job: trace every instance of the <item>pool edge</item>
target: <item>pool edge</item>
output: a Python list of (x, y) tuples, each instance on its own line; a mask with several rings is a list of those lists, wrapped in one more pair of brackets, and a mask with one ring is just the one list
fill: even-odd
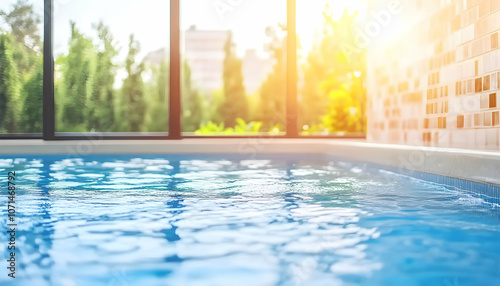
[(323, 154), (351, 160), (395, 168), (401, 173), (405, 171), (418, 172), (500, 187), (500, 152), (426, 147), (369, 143), (364, 140), (336, 139), (282, 139), (262, 138), (222, 139), (188, 139), (177, 141), (167, 140), (155, 141), (137, 140), (125, 141), (103, 140), (63, 141), (24, 140), (0, 140), (0, 156), (31, 155), (60, 155), (69, 157), (102, 154), (237, 154), (243, 157), (251, 158), (256, 155), (271, 154)]

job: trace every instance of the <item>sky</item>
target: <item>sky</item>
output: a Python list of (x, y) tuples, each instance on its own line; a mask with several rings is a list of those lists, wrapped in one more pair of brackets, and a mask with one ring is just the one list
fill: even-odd
[[(95, 33), (90, 25), (102, 19), (109, 26), (114, 36), (121, 46), (120, 57), (126, 55), (129, 37), (132, 32), (142, 45), (143, 54), (168, 46), (169, 42), (169, 0), (54, 0), (54, 51), (56, 55), (67, 52), (70, 33), (70, 21), (76, 21), (78, 29), (88, 36), (94, 37)], [(286, 0), (181, 0), (181, 29), (185, 30), (194, 25), (200, 30), (232, 30), (240, 53), (247, 49), (255, 49), (263, 52), (264, 45), (268, 40), (265, 35), (266, 26), (281, 24), (286, 24)], [(326, 2), (330, 4), (336, 16), (340, 16), (347, 6), (350, 11), (364, 10), (364, 4), (366, 0), (297, 0), (297, 32), (301, 40), (301, 44), (306, 53), (312, 46), (315, 30), (322, 26), (322, 12)], [(43, 0), (29, 0), (39, 12), (43, 15)], [(0, 0), (0, 9), (7, 10), (16, 0)]]

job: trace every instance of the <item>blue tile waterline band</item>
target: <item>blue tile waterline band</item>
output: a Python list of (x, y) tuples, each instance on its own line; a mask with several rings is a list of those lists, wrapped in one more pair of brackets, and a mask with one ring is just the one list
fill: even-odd
[(446, 186), (452, 187), (457, 190), (465, 192), (476, 197), (480, 198), (489, 203), (500, 205), (500, 186), (498, 185), (474, 181), (461, 178), (456, 178), (413, 170), (401, 168), (397, 168), (389, 166), (352, 160), (348, 160), (334, 156), (329, 156), (330, 160), (336, 160), (352, 162), (365, 165), (369, 167), (387, 171), (421, 180)]

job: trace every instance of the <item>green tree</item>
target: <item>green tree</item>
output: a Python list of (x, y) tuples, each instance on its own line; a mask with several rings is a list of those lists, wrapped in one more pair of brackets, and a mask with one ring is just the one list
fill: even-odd
[(169, 63), (164, 59), (161, 63), (152, 67), (152, 79), (153, 83), (149, 86), (147, 97), (146, 124), (146, 131), (151, 132), (166, 132), (168, 128), (168, 124), (169, 116), (168, 112), (169, 76)]
[(26, 0), (18, 0), (13, 6), (11, 11), (8, 13), (4, 11), (0, 11), (0, 15), (4, 18), (5, 22), (9, 25), (11, 32), (16, 42), (21, 43), (29, 50), (41, 50), (41, 40), (39, 28), (41, 21), (40, 17), (35, 13), (33, 5), (28, 4)]
[(86, 106), (86, 117), (88, 121), (88, 129), (94, 129), (100, 132), (109, 132), (113, 130), (113, 125), (115, 117), (114, 112), (114, 88), (116, 69), (114, 62), (118, 54), (114, 44), (114, 39), (108, 27), (102, 21), (93, 27), (97, 31), (96, 55), (95, 68), (92, 85), (91, 95)]
[(24, 0), (18, 0), (17, 3), (13, 4), (11, 12), (0, 11), (0, 15), (9, 28), (10, 33), (14, 39), (13, 44), (13, 58), (16, 63), (21, 82), (22, 81), (28, 80), (33, 72), (35, 72), (38, 68), (37, 64), (43, 64), (38, 61), (38, 58), (41, 53), (42, 49), (40, 31), (39, 27), (41, 22), (40, 16), (36, 14), (33, 5), (29, 4)]
[(202, 123), (204, 115), (203, 103), (199, 92), (193, 85), (191, 74), (191, 69), (186, 59), (183, 64), (182, 79), (182, 104), (183, 108), (182, 119), (182, 127), (184, 132), (194, 132), (199, 129)]
[(302, 91), (301, 110), (301, 124), (312, 126), (317, 125), (331, 132), (364, 132), (365, 125), (364, 105), (367, 92), (363, 86), (364, 76), (366, 72), (366, 49), (360, 45), (357, 39), (357, 13), (350, 14), (346, 9), (339, 19), (335, 18), (331, 10), (327, 7), (324, 13), (324, 23), (322, 39), (313, 49), (308, 56), (305, 68), (305, 85)]
[[(285, 125), (286, 123), (285, 109), (286, 89), (286, 37), (280, 37), (278, 30), (269, 27), (265, 30), (267, 35), (271, 41), (267, 49), (275, 61), (272, 72), (268, 76), (266, 80), (262, 85), (260, 89), (260, 116), (258, 117), (263, 123), (264, 129), (270, 129), (277, 125)], [(281, 27), (282, 31), (287, 28)]]
[[(38, 63), (38, 69), (31, 77), (24, 86), (23, 91), (24, 102), (21, 123), (22, 133), (43, 133), (43, 65)], [(40, 57), (39, 60), (41, 62), (44, 60)]]
[[(12, 5), (11, 12), (0, 11), (0, 16), (6, 25), (5, 33), (9, 33), (11, 39), (9, 44), (13, 61), (17, 71), (17, 78), (19, 90), (19, 97), (12, 99), (16, 101), (16, 112), (15, 117), (17, 128), (17, 132), (21, 133), (42, 132), (39, 124), (42, 120), (41, 113), (36, 111), (42, 110), (41, 100), (43, 92), (43, 76), (41, 77), (39, 73), (42, 69), (43, 64), (40, 31), (39, 26), (41, 22), (40, 17), (35, 11), (33, 5), (27, 3), (27, 1), (21, 0)], [(30, 114), (26, 114), (24, 110), (30, 110)], [(40, 114), (39, 119), (32, 115)], [(39, 106), (34, 106), (34, 102), (38, 102)], [(27, 118), (34, 119), (28, 123)], [(34, 81), (39, 80), (39, 82)]]
[(61, 114), (59, 117), (62, 121), (58, 123), (56, 127), (58, 132), (86, 132), (90, 131), (87, 127), (88, 121), (86, 117), (86, 109), (87, 99), (91, 97), (92, 93), (93, 79), (93, 62), (95, 50), (92, 41), (84, 36), (76, 27), (74, 22), (71, 22), (71, 36), (69, 44), (69, 52), (62, 62), (62, 66), (61, 70), (62, 76), (62, 83), (55, 85), (63, 90), (57, 92), (56, 104), (60, 106), (58, 109)]
[(20, 85), (18, 79), (18, 73), (12, 55), (12, 47), (9, 35), (5, 34), (0, 34), (0, 133), (18, 133), (18, 124), (21, 106), (20, 103)]
[(299, 126), (303, 126), (305, 125), (312, 126), (317, 125), (322, 123), (322, 118), (326, 113), (329, 103), (329, 98), (324, 93), (321, 86), (322, 82), (327, 76), (327, 63), (323, 61), (322, 57), (323, 57), (318, 47), (314, 47), (307, 57), (307, 62), (304, 67), (304, 85), (301, 91), (302, 98), (301, 99), (299, 109)]
[[(143, 131), (143, 125), (145, 118), (146, 107), (144, 97), (144, 83), (142, 78), (142, 74), (145, 69), (144, 63), (137, 63), (137, 56), (140, 51), (140, 44), (134, 39), (134, 35), (131, 35), (130, 37), (128, 54), (126, 60), (125, 68), (128, 76), (124, 81), (122, 91), (122, 95), (125, 102), (125, 112), (124, 117), (120, 118), (124, 122), (128, 122), (128, 126), (125, 127), (124, 131), (131, 132), (138, 132)], [(123, 119), (128, 118), (128, 121)]]
[(247, 116), (248, 110), (247, 106), (245, 89), (243, 81), (242, 64), (242, 60), (237, 57), (235, 45), (232, 40), (232, 34), (230, 34), (224, 46), (225, 56), (223, 67), (223, 86), (224, 100), (219, 109), (219, 112), (223, 119), (225, 127), (235, 126), (237, 117), (247, 121)]

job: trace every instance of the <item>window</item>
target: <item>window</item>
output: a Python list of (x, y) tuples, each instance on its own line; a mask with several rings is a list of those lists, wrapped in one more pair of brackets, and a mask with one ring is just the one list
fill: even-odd
[(426, 132), (428, 133), (424, 133), (423, 136), (423, 142), (426, 143), (430, 143), (432, 139), (432, 136), (430, 132)]
[(490, 96), (487, 94), (481, 94), (480, 97), (480, 109), (488, 109), (490, 104)]
[(483, 91), (487, 91), (490, 90), (490, 76), (488, 75), (489, 76), (485, 76), (483, 82)]
[[(365, 133), (366, 125), (365, 111), (366, 91), (365, 87), (366, 75), (366, 46), (360, 46), (357, 41), (363, 22), (363, 14), (367, 14), (363, 1), (309, 0), (297, 0), (297, 9), (298, 65), (299, 83), (298, 92), (299, 112), (298, 117), (299, 133), (306, 135), (341, 134)], [(405, 90), (409, 87), (406, 83), (395, 88), (391, 86), (389, 90), (391, 94), (396, 92), (396, 89)], [(401, 81), (410, 79), (403, 77)]]
[(496, 108), (497, 106), (497, 100), (496, 93), (494, 93), (489, 95), (489, 108)]
[(473, 115), (469, 115), (471, 114), (467, 115), (466, 114), (465, 121), (465, 127), (468, 128), (472, 128), (473, 124), (473, 119), (474, 121)]
[(490, 112), (484, 114), (484, 126), (488, 127), (492, 126), (492, 113)]
[(444, 122), (443, 117), (439, 117), (438, 120), (438, 128), (441, 129), (445, 128), (444, 126)]
[(287, 0), (275, 0), (229, 1), (230, 9), (214, 5), (215, 1), (197, 0), (182, 0), (181, 4), (182, 88), (182, 100), (183, 104), (182, 117), (183, 132), (187, 135), (252, 135), (264, 133), (276, 135), (283, 134), (286, 130), (286, 84), (287, 76), (286, 61), (287, 39), (286, 35), (287, 13)]
[(482, 92), (482, 78), (476, 78), (475, 83), (475, 92), (477, 93)]
[(464, 128), (464, 117), (463, 115), (459, 115), (458, 117), (457, 115), (457, 128)]
[(55, 102), (56, 113), (55, 120), (55, 132), (119, 132), (166, 133), (168, 129), (168, 109), (170, 20), (170, 2), (163, 0), (144, 0), (139, 2), (134, 0), (76, 0), (59, 6), (54, 16)]
[(498, 72), (497, 75), (497, 88), (500, 88), (500, 72)]
[[(0, 6), (0, 134), (13, 134), (42, 133), (42, 124), (43, 74), (43, 57), (42, 53), (43, 43), (42, 39), (43, 33), (43, 1), (32, 0), (21, 2), (14, 0), (3, 0)], [(18, 25), (20, 20), (24, 25)]]
[(495, 33), (491, 35), (491, 49), (495, 49), (498, 48), (498, 33)]
[(496, 74), (495, 73), (490, 76), (491, 82), (491, 89), (493, 90), (498, 89), (497, 80)]
[(474, 117), (474, 125), (475, 127), (479, 127), (483, 125), (482, 123), (483, 118), (482, 114), (475, 114)]
[[(358, 45), (355, 35), (363, 27), (367, 9), (362, 1), (343, 1), (323, 0), (315, 1), (297, 0), (297, 9), (289, 7), (286, 0), (227, 1), (181, 0), (180, 4), (191, 9), (178, 10), (179, 1), (161, 0), (77, 0), (69, 1), (25, 0), (4, 0), (0, 5), (0, 73), (9, 75), (0, 77), (0, 138), (14, 138), (73, 139), (103, 137), (118, 139), (182, 138), (180, 126), (184, 135), (286, 135), (293, 137), (312, 134), (363, 137), (366, 131), (366, 47), (345, 50), (345, 45)], [(384, 88), (394, 94), (410, 91), (406, 96), (420, 98), (419, 81), (411, 66), (407, 71), (408, 79), (401, 79), (399, 83), (390, 85), (388, 74), (381, 68)], [(296, 13), (297, 34), (288, 35), (287, 18)], [(434, 98), (447, 96), (447, 87), (430, 91)], [(386, 112), (397, 120), (401, 116), (401, 109), (391, 109)], [(439, 72), (432, 75), (434, 83), (439, 82)], [(298, 71), (298, 79), (288, 76)], [(299, 62), (295, 66), (295, 51)], [(437, 107), (434, 103), (431, 107), (434, 113)], [(43, 43), (42, 36), (51, 40)], [(411, 103), (421, 102), (412, 98)]]
[(493, 112), (493, 126), (498, 126), (500, 123), (499, 119), (500, 119), (498, 110), (497, 112)]

